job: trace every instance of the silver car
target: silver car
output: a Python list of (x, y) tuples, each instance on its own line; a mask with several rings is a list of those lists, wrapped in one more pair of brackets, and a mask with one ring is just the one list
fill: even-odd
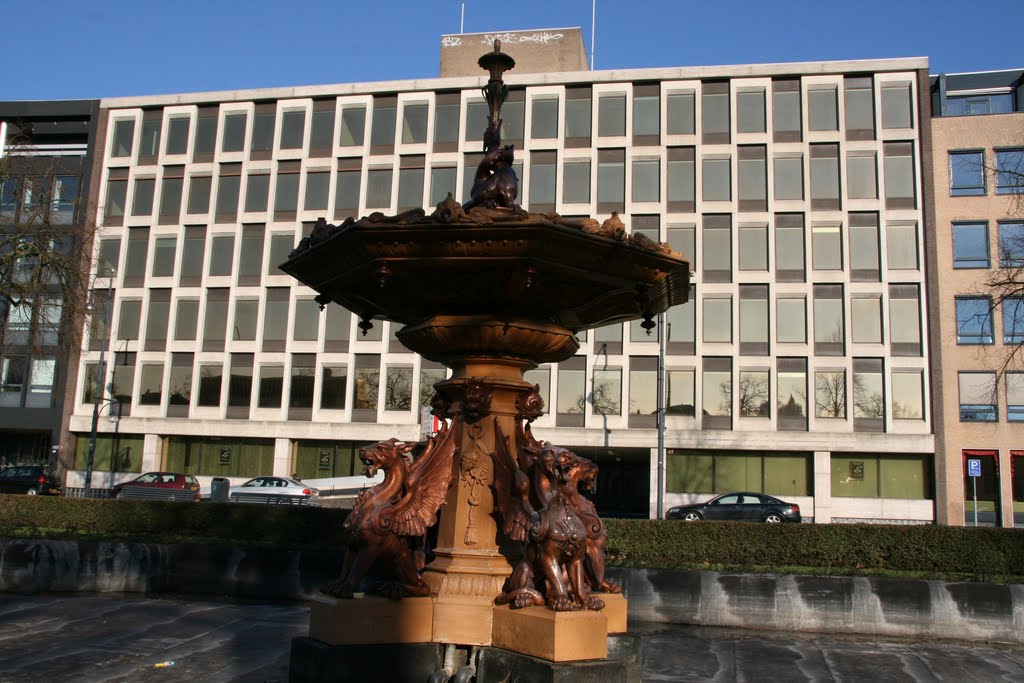
[(286, 477), (267, 476), (251, 479), (237, 488), (233, 487), (229, 495), (230, 502), (249, 503), (269, 503), (311, 505), (319, 504), (319, 490), (304, 484), (300, 481)]

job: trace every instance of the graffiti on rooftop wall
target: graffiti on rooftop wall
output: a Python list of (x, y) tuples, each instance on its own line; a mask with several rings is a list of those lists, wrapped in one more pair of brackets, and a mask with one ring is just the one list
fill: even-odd
[[(565, 34), (544, 31), (532, 33), (516, 33), (482, 34), (479, 44), (491, 46), (496, 39), (506, 44), (523, 43), (532, 43), (545, 44), (563, 39)], [(463, 45), (462, 36), (442, 36), (442, 47), (457, 47)]]

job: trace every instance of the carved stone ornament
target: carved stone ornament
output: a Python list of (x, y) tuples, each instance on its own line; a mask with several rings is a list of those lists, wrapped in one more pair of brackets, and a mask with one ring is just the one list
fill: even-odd
[(483, 425), (476, 423), (468, 426), (467, 430), (470, 444), (462, 453), (460, 460), (460, 480), (468, 489), (467, 505), (469, 506), (466, 529), (463, 540), (466, 545), (476, 545), (478, 541), (475, 514), (481, 501), (481, 495), (485, 488), (488, 471), (487, 462), (489, 454), (480, 442), (484, 435)]
[(528, 426), (517, 428), (517, 455), (513, 456), (509, 441), (495, 420), (494, 487), (503, 530), (511, 539), (525, 543), (525, 554), (515, 565), (502, 594), (495, 599), (498, 604), (511, 604), (516, 607), (545, 604), (554, 611), (568, 611), (578, 609), (601, 610), (605, 603), (591, 591), (620, 592), (620, 587), (604, 578), (604, 546), (606, 532), (591, 503), (580, 494), (579, 485), (594, 486), (597, 474), (596, 464), (566, 449), (534, 440)]
[(529, 390), (519, 394), (516, 400), (516, 416), (518, 420), (526, 420), (529, 424), (543, 415), (544, 407), (544, 403), (540, 393), (540, 384), (532, 386)]
[(463, 386), (463, 396), (461, 414), (465, 422), (472, 424), (489, 414), (492, 395), (492, 389), (478, 379), (470, 378)]
[(443, 425), (440, 432), (428, 441), (422, 454), (411, 465), (406, 458), (415, 446), (393, 438), (361, 449), (360, 460), (365, 464), (364, 475), (372, 478), (379, 469), (384, 472), (384, 481), (360, 493), (351, 512), (343, 524), (348, 546), (340, 578), (322, 587), (323, 592), (341, 598), (351, 598), (368, 572), (375, 564), (388, 565), (393, 569), (393, 581), (382, 586), (382, 591), (389, 597), (396, 599), (404, 595), (424, 596), (429, 594), (431, 588), (421, 579), (422, 561), (422, 543), (428, 528), (436, 524), (439, 509), (444, 502), (453, 477), (453, 462), (457, 450), (453, 428)]

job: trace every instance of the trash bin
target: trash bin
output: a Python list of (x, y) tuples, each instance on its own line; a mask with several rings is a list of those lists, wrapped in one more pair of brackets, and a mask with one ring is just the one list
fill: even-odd
[(219, 477), (214, 477), (211, 482), (211, 489), (210, 502), (219, 503), (224, 503), (228, 502), (230, 483), (227, 478)]

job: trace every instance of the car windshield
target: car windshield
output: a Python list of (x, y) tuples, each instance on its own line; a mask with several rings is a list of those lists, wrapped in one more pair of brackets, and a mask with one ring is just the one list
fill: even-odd
[(135, 480), (136, 482), (145, 483), (151, 483), (157, 481), (159, 474), (157, 473), (147, 473), (142, 475)]

